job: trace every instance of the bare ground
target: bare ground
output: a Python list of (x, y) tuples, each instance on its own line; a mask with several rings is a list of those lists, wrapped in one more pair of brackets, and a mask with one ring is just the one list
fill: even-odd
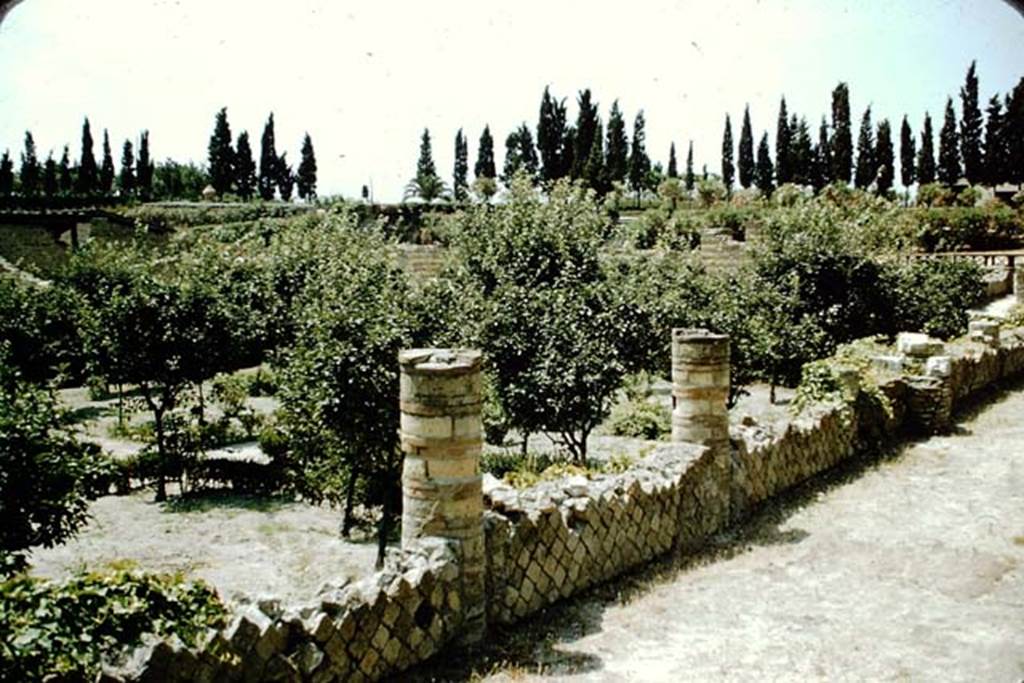
[(914, 443), (881, 458), (859, 461), (820, 477), (766, 508), (743, 527), (718, 537), (705, 555), (697, 558), (665, 560), (500, 633), (480, 650), (411, 673), (411, 680), (566, 681), (866, 680), (1024, 681), (1024, 383), (975, 414), (965, 416), (954, 435)]

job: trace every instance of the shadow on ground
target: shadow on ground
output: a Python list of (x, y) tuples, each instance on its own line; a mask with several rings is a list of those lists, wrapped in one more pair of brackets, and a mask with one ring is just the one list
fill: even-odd
[(203, 491), (192, 494), (187, 494), (173, 497), (162, 503), (154, 503), (161, 505), (161, 512), (178, 513), (200, 513), (220, 509), (232, 509), (262, 512), (275, 512), (294, 502), (290, 496), (267, 496), (244, 494), (232, 492)]
[[(782, 529), (787, 520), (799, 510), (812, 503), (822, 494), (858, 479), (868, 471), (884, 463), (898, 461), (906, 451), (928, 437), (907, 438), (889, 449), (865, 453), (806, 481), (763, 505), (742, 523), (718, 534), (697, 554), (673, 554), (654, 561), (636, 571), (543, 610), (513, 626), (492, 628), (486, 642), (470, 650), (454, 648), (443, 656), (404, 672), (392, 680), (421, 682), (432, 681), (472, 681), (501, 671), (512, 681), (520, 674), (543, 675), (561, 675), (599, 671), (605, 667), (599, 656), (561, 650), (561, 644), (570, 643), (602, 630), (604, 611), (610, 606), (628, 604), (660, 584), (671, 581), (695, 567), (729, 559), (758, 547), (801, 542), (810, 535), (804, 529)], [(1024, 389), (1023, 379), (979, 393), (957, 412), (952, 435), (972, 433), (962, 423), (971, 421), (983, 410), (1007, 398), (1010, 392)]]

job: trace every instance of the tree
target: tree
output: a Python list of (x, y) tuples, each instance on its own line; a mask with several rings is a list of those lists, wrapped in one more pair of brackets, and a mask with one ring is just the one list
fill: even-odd
[(232, 136), (227, 118), (226, 107), (222, 107), (215, 116), (215, 126), (208, 144), (208, 166), (211, 184), (218, 195), (223, 195), (231, 191), (235, 174), (234, 169), (234, 151), (232, 147)]
[(1009, 95), (1004, 105), (1006, 125), (1007, 173), (1005, 180), (1012, 183), (1024, 183), (1024, 77), (1022, 77)]
[(103, 141), (103, 157), (100, 169), (99, 178), (99, 190), (105, 196), (109, 196), (112, 194), (115, 176), (115, 171), (109, 139), (108, 131), (104, 128)]
[(537, 130), (537, 143), (540, 159), (542, 181), (551, 182), (566, 175), (571, 167), (572, 149), (573, 142), (567, 138), (567, 114), (564, 100), (556, 101), (550, 94), (549, 89), (545, 87), (540, 108)]
[(806, 119), (801, 116), (798, 121), (795, 114), (791, 118), (790, 132), (791, 136), (791, 149), (788, 155), (788, 161), (790, 165), (791, 181), (801, 185), (813, 185), (814, 163), (814, 152), (809, 129)]
[(296, 181), (296, 177), (291, 166), (287, 161), (286, 156), (287, 152), (283, 152), (278, 159), (276, 166), (275, 180), (281, 200), (285, 202), (291, 202), (292, 192)]
[(0, 196), (7, 197), (13, 195), (14, 185), (14, 180), (13, 163), (10, 157), (9, 151), (5, 151), (2, 157), (0, 157)]
[(468, 174), (468, 144), (461, 128), (457, 132), (455, 140), (455, 159), (453, 173), (453, 192), (455, 200), (459, 202), (463, 202), (467, 200), (469, 187), (467, 178)]
[(429, 202), (444, 196), (445, 190), (443, 182), (437, 174), (435, 165), (432, 156), (432, 149), (429, 131), (424, 129), (421, 139), (418, 162), (415, 176), (406, 187), (406, 197), (417, 196), (424, 201)]
[(235, 148), (234, 183), (239, 196), (247, 201), (252, 198), (257, 186), (256, 166), (247, 131), (242, 131), (238, 136)]
[(832, 142), (829, 137), (828, 126), (826, 118), (822, 116), (817, 144), (814, 149), (814, 170), (812, 184), (816, 192), (821, 189), (832, 181), (832, 170), (833, 166), (832, 153)]
[(1007, 176), (1008, 169), (1006, 137), (1006, 122), (1003, 112), (1001, 98), (997, 95), (992, 95), (986, 112), (987, 116), (984, 145), (983, 172), (984, 182), (993, 187), (1002, 182)]
[(886, 195), (892, 188), (895, 175), (895, 157), (890, 124), (886, 118), (878, 123), (875, 148), (875, 163), (877, 170), (877, 191), (879, 195)]
[(140, 135), (140, 139), (136, 166), (137, 184), (139, 196), (144, 200), (150, 199), (152, 194), (154, 166), (150, 158), (149, 145), (149, 134), (148, 130), (143, 130)]
[(59, 190), (57, 171), (57, 166), (54, 160), (51, 152), (48, 156), (44, 165), (43, 182), (43, 187), (44, 195), (48, 198), (53, 198), (58, 194)]
[(82, 134), (81, 152), (75, 188), (78, 194), (85, 196), (91, 196), (96, 192), (97, 178), (97, 168), (93, 152), (93, 139), (91, 134), (89, 121), (86, 117), (83, 123)]
[(951, 98), (948, 98), (945, 113), (944, 122), (939, 135), (939, 148), (937, 174), (938, 181), (951, 188), (962, 176), (956, 117)]
[(693, 152), (693, 143), (691, 139), (689, 143), (686, 164), (686, 169), (684, 179), (684, 185), (687, 191), (693, 191), (695, 184)]
[(775, 169), (778, 184), (791, 182), (793, 178), (789, 157), (792, 147), (792, 138), (785, 99), (783, 96), (780, 103), (775, 144), (776, 144), (776, 158)]
[(579, 92), (577, 98), (578, 112), (575, 130), (574, 151), (573, 162), (570, 174), (572, 178), (582, 178), (589, 158), (589, 154), (593, 146), (593, 138), (597, 134), (598, 116), (598, 105), (592, 102), (592, 96), (589, 88)]
[(599, 117), (592, 141), (591, 148), (588, 153), (586, 166), (584, 168), (583, 177), (587, 186), (594, 190), (600, 197), (606, 194), (612, 187), (604, 164), (603, 125)]
[(721, 164), (722, 180), (725, 185), (727, 194), (731, 194), (734, 177), (734, 167), (733, 156), (734, 152), (730, 118), (728, 114), (726, 115), (722, 146), (722, 159)]
[(164, 200), (193, 200), (200, 196), (203, 190), (210, 182), (204, 169), (192, 163), (184, 164), (168, 159), (155, 166), (153, 192), (154, 198)]
[(871, 117), (871, 109), (870, 104), (866, 109), (862, 118), (857, 145), (857, 154), (856, 171), (854, 179), (855, 186), (860, 189), (866, 189), (874, 181), (877, 168), (875, 159), (874, 140)]
[(629, 143), (626, 131), (625, 122), (617, 100), (615, 99), (610, 110), (606, 135), (605, 154), (605, 166), (608, 182), (625, 182), (628, 166)]
[(300, 153), (301, 157), (296, 179), (298, 188), (298, 196), (302, 199), (312, 200), (316, 198), (317, 174), (317, 164), (310, 135), (306, 132), (304, 137)]
[(960, 146), (963, 163), (963, 174), (971, 184), (981, 182), (983, 178), (982, 136), (983, 119), (979, 105), (978, 80), (976, 73), (976, 62), (973, 60), (966, 74), (964, 86), (960, 90), (961, 107), (960, 138)]
[(474, 174), (476, 178), (486, 177), (487, 178), (496, 178), (496, 172), (493, 148), (493, 139), (488, 126), (486, 124), (479, 141), (477, 159), (474, 168)]
[(8, 363), (7, 342), (0, 345), (0, 516), (5, 521), (0, 527), (0, 576), (20, 570), (26, 565), (23, 552), (34, 546), (53, 547), (71, 537), (87, 522), (88, 499), (95, 497), (97, 482), (109, 475), (109, 467), (98, 449), (80, 446), (68, 429), (52, 392), (24, 381)]
[(651, 169), (650, 161), (645, 148), (645, 120), (643, 110), (640, 110), (636, 115), (634, 123), (634, 130), (631, 150), (628, 167), (628, 175), (629, 183), (635, 193), (639, 205), (641, 193), (645, 189), (649, 173)]
[(24, 150), (21, 157), (21, 167), (19, 176), (21, 195), (28, 197), (33, 197), (37, 195), (39, 189), (40, 179), (40, 168), (36, 151), (34, 140), (31, 132), (26, 131), (24, 141)]
[(276, 180), (275, 176), (278, 162), (275, 143), (273, 113), (270, 113), (262, 134), (259, 168), (259, 174), (257, 184), (258, 193), (265, 202), (274, 199)]
[(831, 179), (835, 181), (850, 183), (853, 158), (852, 135), (848, 87), (846, 83), (840, 82), (832, 92), (832, 127), (833, 133), (831, 149), (832, 155)]
[(753, 137), (748, 104), (745, 108), (738, 151), (737, 166), (740, 185), (744, 188), (749, 188), (754, 182), (756, 172)]
[(59, 188), (60, 192), (63, 196), (67, 196), (72, 193), (74, 185), (70, 165), (69, 146), (65, 144), (59, 166)]
[(133, 147), (131, 140), (125, 140), (123, 147), (120, 169), (119, 184), (120, 191), (123, 196), (131, 196), (135, 193), (137, 186), (137, 180), (135, 172), (135, 163)]
[(502, 176), (502, 180), (506, 185), (510, 185), (514, 176), (521, 170), (532, 180), (536, 178), (538, 167), (538, 162), (536, 150), (534, 146), (532, 134), (527, 125), (524, 123), (506, 137), (506, 151)]
[(934, 182), (936, 177), (936, 167), (934, 154), (932, 125), (930, 115), (926, 112), (924, 118), (923, 126), (921, 136), (921, 146), (918, 152), (917, 163), (917, 179), (921, 185), (929, 184)]
[(670, 145), (670, 150), (666, 177), (671, 178), (678, 178), (678, 171), (675, 147), (673, 141)]
[(765, 132), (762, 137), (758, 148), (755, 181), (757, 187), (766, 198), (771, 196), (774, 190), (774, 169), (772, 164), (767, 132)]
[(916, 144), (914, 136), (909, 124), (906, 114), (901, 122), (900, 147), (901, 182), (904, 187), (908, 188), (913, 184), (916, 179)]

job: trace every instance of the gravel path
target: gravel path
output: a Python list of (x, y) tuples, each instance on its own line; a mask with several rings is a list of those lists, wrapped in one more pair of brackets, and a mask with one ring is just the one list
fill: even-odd
[(571, 603), (530, 655), (498, 667), (484, 680), (549, 681), (885, 680), (964, 681), (1024, 681), (1024, 389), (1018, 386), (960, 425), (958, 434), (912, 444), (895, 457), (881, 462), (846, 484), (812, 494), (802, 508), (795, 505), (760, 527), (724, 558), (674, 573), (666, 582), (651, 582), (623, 606), (604, 594)]

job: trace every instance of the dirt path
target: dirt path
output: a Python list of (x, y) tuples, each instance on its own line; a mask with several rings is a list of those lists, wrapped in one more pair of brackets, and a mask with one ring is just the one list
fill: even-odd
[(767, 520), (756, 520), (739, 541), (725, 542), (725, 557), (687, 570), (675, 570), (668, 581), (645, 579), (639, 595), (622, 605), (606, 592), (568, 604), (530, 647), (492, 670), (485, 680), (546, 681), (872, 680), (1024, 681), (1024, 390), (1020, 385), (959, 426), (959, 434), (914, 444), (840, 486), (822, 489)]

